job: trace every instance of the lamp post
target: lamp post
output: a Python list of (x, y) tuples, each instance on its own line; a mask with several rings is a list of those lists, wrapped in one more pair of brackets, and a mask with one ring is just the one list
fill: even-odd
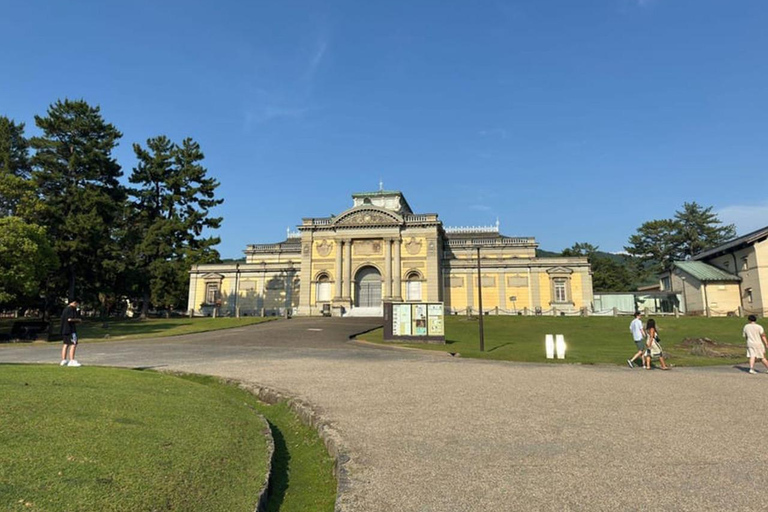
[(484, 353), (484, 335), (483, 316), (482, 293), (481, 261), (480, 258), (480, 248), (481, 247), (477, 246), (477, 259), (478, 281), (478, 292), (479, 316), (479, 337), (480, 351)]

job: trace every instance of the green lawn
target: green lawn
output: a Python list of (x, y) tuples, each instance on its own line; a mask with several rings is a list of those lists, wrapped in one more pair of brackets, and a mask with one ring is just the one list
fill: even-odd
[[(108, 320), (108, 321), (86, 319), (83, 323), (78, 326), (78, 333), (82, 341), (97, 341), (147, 338), (173, 336), (240, 327), (278, 319), (274, 317), (213, 318), (209, 317), (199, 318), (184, 318), (154, 319), (148, 319), (144, 320), (134, 319)], [(0, 319), (0, 333), (9, 333), (15, 319)], [(58, 327), (58, 319), (54, 319), (54, 328)]]
[(217, 318), (206, 317), (202, 318), (185, 318), (151, 319), (142, 320), (132, 319), (109, 321), (105, 324), (101, 321), (87, 321), (77, 327), (81, 340), (91, 341), (109, 339), (114, 340), (147, 338), (173, 336), (240, 327), (274, 320), (278, 317), (263, 317)]
[(266, 474), (267, 448), (263, 421), (243, 399), (234, 399), (223, 391), (226, 387), (204, 386), (172, 376), (149, 372), (92, 367), (75, 369), (51, 366), (0, 365), (0, 509), (12, 511), (116, 511), (135, 510), (222, 511), (253, 510), (257, 494)]
[[(445, 323), (446, 345), (408, 344), (404, 346), (458, 353), (465, 357), (534, 362), (545, 362), (544, 340), (546, 334), (564, 334), (567, 346), (566, 359), (558, 362), (590, 364), (623, 364), (636, 352), (629, 329), (630, 317), (550, 317), (484, 316), (485, 352), (479, 352), (478, 317), (448, 316)], [(744, 318), (662, 317), (656, 318), (663, 346), (672, 364), (682, 366), (694, 366), (738, 363), (745, 360), (745, 342), (741, 336), (742, 328), (747, 322)], [(684, 339), (708, 338), (722, 344), (708, 350), (685, 344)], [(365, 340), (384, 343), (382, 329), (361, 336)]]
[[(273, 461), (273, 478), (268, 511), (273, 512), (333, 512), (335, 503), (337, 483), (333, 475), (333, 459), (328, 453), (322, 441), (315, 430), (303, 424), (285, 403), (270, 405), (260, 402), (249, 393), (233, 386), (228, 386), (227, 392), (233, 399), (245, 401), (262, 414), (269, 422), (275, 443), (275, 455)], [(217, 378), (195, 375), (186, 375), (181, 378), (190, 379), (201, 384), (219, 386)]]

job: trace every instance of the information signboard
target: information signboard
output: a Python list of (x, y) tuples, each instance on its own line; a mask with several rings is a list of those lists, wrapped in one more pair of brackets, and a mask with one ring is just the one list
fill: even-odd
[(384, 340), (413, 341), (435, 343), (444, 343), (444, 303), (384, 302)]

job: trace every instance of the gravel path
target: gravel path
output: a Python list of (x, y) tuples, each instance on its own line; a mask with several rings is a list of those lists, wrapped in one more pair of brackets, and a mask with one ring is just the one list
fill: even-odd
[[(767, 412), (768, 375), (749, 375), (737, 368), (676, 369), (669, 372), (601, 366), (517, 364), (452, 358), (436, 354), (371, 347), (346, 341), (348, 334), (370, 328), (368, 320), (296, 319), (208, 334), (142, 341), (83, 344), (79, 354), (82, 363), (180, 370), (234, 378), (278, 389), (314, 404), (340, 434), (349, 456), (350, 485), (339, 507), (349, 511), (652, 510), (767, 510), (762, 495), (768, 483), (767, 454), (759, 442)], [(57, 362), (59, 345), (0, 345), (0, 362)]]

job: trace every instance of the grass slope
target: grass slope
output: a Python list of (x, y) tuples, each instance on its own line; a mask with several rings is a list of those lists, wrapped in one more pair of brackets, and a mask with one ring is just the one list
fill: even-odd
[[(272, 481), (268, 511), (273, 512), (333, 512), (336, 496), (336, 481), (333, 475), (333, 459), (328, 453), (322, 441), (311, 427), (304, 425), (285, 403), (270, 405), (261, 402), (249, 393), (233, 386), (228, 386), (224, 391), (232, 400), (245, 402), (262, 414), (269, 422), (275, 444), (272, 473)], [(186, 375), (181, 377), (204, 385), (220, 387), (216, 378), (197, 375)]]
[(91, 341), (96, 340), (103, 340), (107, 334), (111, 340), (148, 338), (173, 336), (211, 331), (246, 326), (276, 319), (276, 317), (208, 318), (185, 318), (151, 319), (142, 320), (132, 319), (110, 321), (105, 324), (100, 321), (88, 321), (78, 326), (78, 333), (83, 340)]
[[(411, 347), (459, 353), (465, 357), (516, 361), (545, 362), (544, 341), (546, 334), (564, 334), (567, 346), (567, 358), (560, 362), (590, 364), (604, 363), (613, 364), (626, 364), (626, 360), (636, 352), (629, 330), (630, 317), (548, 317), (488, 316), (484, 317), (485, 352), (479, 352), (478, 317), (450, 316), (446, 318), (446, 345), (404, 344)], [(741, 333), (746, 320), (741, 318), (666, 317), (657, 319), (662, 343), (671, 363), (686, 366), (733, 364), (744, 360), (746, 349)], [(722, 344), (716, 350), (723, 355), (715, 357), (682, 343), (688, 338), (708, 338)], [(366, 341), (383, 342), (381, 329), (364, 335)]]
[[(277, 319), (277, 317), (206, 318), (188, 318), (153, 319), (140, 320), (136, 319), (110, 320), (106, 322), (99, 320), (86, 320), (78, 326), (78, 333), (82, 341), (95, 341), (135, 339), (174, 336), (247, 326)], [(15, 319), (0, 319), (0, 333), (9, 333)], [(58, 328), (58, 319), (53, 319), (54, 329)]]
[(78, 511), (171, 510), (242, 511), (253, 510), (259, 488), (266, 474), (267, 449), (262, 420), (241, 400), (231, 400), (219, 388), (200, 385), (171, 376), (154, 373), (104, 368), (62, 368), (54, 366), (1, 365), (0, 373), (0, 506), (3, 510)]

